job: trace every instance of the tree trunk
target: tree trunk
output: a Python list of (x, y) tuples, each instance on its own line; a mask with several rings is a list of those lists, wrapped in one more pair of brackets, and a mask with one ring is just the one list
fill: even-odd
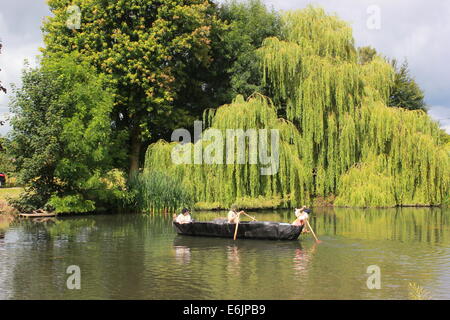
[(138, 172), (139, 168), (140, 155), (142, 142), (141, 141), (141, 136), (139, 127), (135, 128), (132, 129), (131, 134), (131, 145), (129, 161), (130, 160), (129, 172), (129, 176), (133, 175), (134, 173)]

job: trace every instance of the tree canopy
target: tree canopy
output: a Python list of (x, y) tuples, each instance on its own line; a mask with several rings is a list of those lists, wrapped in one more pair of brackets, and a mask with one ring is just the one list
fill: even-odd
[(400, 65), (399, 66), (397, 60), (393, 59), (391, 63), (395, 71), (395, 76), (394, 83), (392, 88), (389, 102), (389, 106), (394, 107), (402, 108), (410, 110), (420, 110), (427, 111), (427, 106), (425, 102), (425, 96), (422, 90), (411, 75), (409, 69), (407, 60)]
[[(150, 146), (146, 158), (146, 170), (157, 168), (166, 170), (192, 189), (196, 201), (231, 203), (242, 197), (282, 197), (287, 206), (294, 206), (300, 203), (311, 203), (312, 197), (337, 195), (336, 205), (347, 206), (439, 205), (447, 200), (449, 181), (448, 171), (449, 165), (448, 151), (437, 124), (424, 112), (388, 107), (392, 88), (396, 78), (394, 68), (387, 61), (371, 52), (372, 57), (362, 64), (355, 46), (350, 26), (335, 16), (326, 14), (321, 8), (309, 7), (303, 10), (286, 12), (282, 17), (282, 36), (266, 38), (257, 52), (263, 73), (263, 83), (269, 87), (273, 100), (283, 111), (286, 120), (279, 120), (269, 102), (252, 98), (246, 102), (240, 98), (230, 105), (222, 106), (213, 114), (210, 129), (241, 128), (278, 128), (279, 122), (289, 127), (288, 135), (281, 139), (280, 156), (280, 170), (275, 177), (268, 177), (258, 174), (256, 165), (170, 165), (170, 153), (173, 147), (162, 142)], [(200, 139), (199, 144), (210, 143)], [(248, 149), (246, 157), (252, 157)]]
[(22, 79), (23, 83), (21, 88), (15, 88), (11, 108), (14, 115), (11, 121), (13, 129), (8, 147), (10, 154), (15, 158), (18, 169), (18, 179), (27, 186), (27, 195), (23, 200), (26, 205), (21, 209), (26, 210), (43, 207), (52, 199), (56, 210), (63, 206), (64, 199), (70, 202), (75, 212), (94, 211), (104, 199), (99, 193), (105, 192), (106, 188), (101, 180), (111, 169), (115, 158), (124, 156), (116, 146), (111, 137), (111, 125), (110, 116), (113, 106), (113, 92), (107, 88), (105, 79), (97, 74), (89, 65), (72, 55), (42, 61), (41, 66), (36, 69), (29, 68), (24, 70)]
[[(394, 69), (395, 75), (393, 83), (391, 85), (389, 101), (387, 106), (413, 110), (420, 110), (427, 111), (427, 106), (425, 102), (425, 97), (424, 93), (410, 73), (408, 63), (406, 59), (400, 66), (395, 58), (391, 60), (387, 59)], [(378, 56), (378, 52), (373, 47), (362, 47), (358, 49), (358, 60), (360, 64), (364, 65), (369, 63)]]
[[(181, 1), (163, 0), (106, 1), (100, 0), (48, 0), (53, 16), (48, 18), (43, 27), (45, 44), (44, 55), (49, 56), (55, 53), (78, 51), (82, 57), (97, 69), (99, 73), (106, 75), (109, 82), (115, 88), (114, 99), (113, 119), (118, 130), (126, 131), (130, 141), (122, 147), (129, 150), (130, 161), (129, 166), (131, 171), (138, 170), (142, 141), (157, 137), (161, 128), (169, 130), (177, 127), (179, 118), (190, 112), (189, 108), (173, 108), (173, 102), (179, 92), (185, 85), (189, 75), (186, 71), (188, 67), (193, 68), (209, 63), (210, 40), (209, 35), (216, 18), (213, 13), (213, 4), (204, 0), (185, 0)], [(68, 5), (76, 5), (80, 8), (82, 17), (80, 29), (67, 29), (66, 22), (70, 15), (67, 11)]]

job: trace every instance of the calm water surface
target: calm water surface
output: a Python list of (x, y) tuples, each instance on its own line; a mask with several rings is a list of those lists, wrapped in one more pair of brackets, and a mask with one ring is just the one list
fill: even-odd
[[(313, 227), (323, 242), (317, 246), (309, 235), (303, 235), (299, 241), (289, 242), (184, 237), (175, 235), (169, 216), (159, 216), (124, 214), (64, 218), (56, 225), (27, 222), (11, 226), (0, 240), (0, 299), (408, 299), (408, 284), (413, 281), (428, 291), (434, 299), (450, 299), (450, 209), (392, 209), (386, 210), (316, 209), (311, 220)], [(75, 264), (81, 268), (81, 290), (68, 290), (66, 268)], [(381, 290), (367, 289), (367, 266), (376, 265), (381, 268)], [(253, 213), (260, 220), (292, 222), (293, 213), (285, 211)], [(194, 213), (196, 220), (208, 220), (226, 215), (222, 213)]]

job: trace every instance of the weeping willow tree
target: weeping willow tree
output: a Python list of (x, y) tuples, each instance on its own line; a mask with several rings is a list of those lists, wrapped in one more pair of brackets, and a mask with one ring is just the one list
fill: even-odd
[[(282, 18), (282, 38), (267, 38), (257, 52), (263, 72), (263, 80), (273, 94), (270, 100), (254, 94), (247, 102), (238, 96), (233, 103), (205, 112), (205, 119), (208, 128), (201, 139), (195, 143), (182, 145), (188, 163), (175, 164), (171, 156), (175, 148), (180, 148), (180, 144), (161, 141), (149, 147), (146, 156), (145, 173), (163, 171), (172, 177), (192, 194), (196, 202), (216, 202), (226, 205), (243, 198), (281, 198), (284, 205), (292, 207), (308, 203), (317, 196), (337, 195), (336, 205), (345, 206), (371, 207), (405, 205), (435, 205), (444, 203), (448, 198), (449, 176), (449, 154), (437, 125), (426, 113), (386, 107), (394, 78), (394, 70), (382, 57), (376, 57), (369, 63), (362, 65), (358, 63), (358, 56), (350, 26), (335, 16), (326, 14), (322, 9), (309, 7), (304, 10), (285, 13)], [(261, 175), (263, 164), (252, 161), (256, 156), (248, 143), (243, 154), (245, 164), (219, 161), (228, 150), (226, 144), (217, 149), (214, 139), (218, 130), (224, 137), (229, 129), (251, 130), (274, 129), (280, 132), (279, 151), (279, 167), (275, 175)], [(215, 160), (210, 163), (194, 163), (199, 151), (203, 155)], [(233, 149), (234, 156), (239, 157), (238, 150)], [(270, 101), (274, 101), (278, 108), (274, 107)]]
[[(183, 145), (161, 141), (150, 146), (147, 151), (144, 173), (151, 176), (153, 172), (163, 171), (175, 179), (194, 196), (195, 202), (218, 203), (223, 207), (240, 200), (248, 198), (281, 199), (284, 206), (293, 206), (310, 202), (313, 183), (312, 173), (299, 157), (302, 140), (296, 127), (290, 122), (284, 119), (277, 118), (277, 111), (268, 99), (259, 95), (254, 95), (246, 101), (240, 95), (230, 104), (205, 112), (205, 121), (208, 125), (208, 129), (204, 131), (202, 139), (196, 142)], [(176, 152), (178, 147), (188, 161), (181, 164), (174, 162), (172, 155)], [(276, 163), (267, 163), (259, 158), (261, 152), (271, 155)], [(279, 138), (274, 145), (267, 141), (272, 139), (268, 134), (275, 131)], [(272, 174), (262, 174), (262, 172), (272, 166), (276, 169)], [(202, 164), (194, 159), (199, 155), (200, 151)], [(267, 150), (260, 149), (267, 145)]]
[(264, 72), (264, 79), (273, 89), (275, 101), (283, 106), (287, 118), (298, 127), (302, 143), (299, 155), (305, 166), (314, 173), (314, 189), (309, 191), (318, 196), (339, 195), (336, 204), (352, 206), (386, 206), (410, 204), (431, 205), (441, 204), (448, 197), (449, 171), (448, 155), (442, 142), (438, 126), (424, 112), (412, 112), (386, 107), (393, 81), (394, 71), (390, 65), (380, 57), (376, 57), (372, 62), (364, 65), (359, 65), (351, 29), (348, 24), (314, 7), (309, 7), (305, 10), (289, 12), (283, 16), (284, 38), (267, 38), (259, 52)]

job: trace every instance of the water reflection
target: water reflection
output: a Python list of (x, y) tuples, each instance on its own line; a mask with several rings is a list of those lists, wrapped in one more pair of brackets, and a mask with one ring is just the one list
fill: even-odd
[(187, 264), (190, 262), (191, 258), (191, 252), (189, 247), (183, 246), (174, 246), (175, 252), (176, 261), (179, 263), (183, 264)]
[[(408, 209), (367, 210), (347, 209), (315, 209), (311, 219), (312, 226), (323, 243), (317, 246), (310, 235), (301, 235), (301, 241), (285, 242), (176, 236), (169, 216), (123, 215), (95, 216), (61, 219), (55, 232), (51, 224), (37, 224), (30, 222), (11, 226), (0, 241), (0, 298), (7, 299), (262, 299), (400, 299), (408, 297), (408, 283), (414, 282), (424, 287), (437, 299), (450, 298), (450, 213), (448, 209)], [(66, 268), (70, 265), (79, 265), (82, 272), (82, 291), (70, 291), (65, 288)], [(382, 290), (374, 291), (368, 290), (366, 284), (367, 277), (366, 270), (368, 265), (378, 265), (382, 272)], [(293, 211), (252, 213), (257, 219), (288, 222), (293, 220)], [(222, 216), (223, 212), (194, 213), (194, 218), (203, 221)]]
[(239, 248), (237, 246), (233, 245), (231, 246), (227, 246), (227, 257), (228, 261), (227, 266), (227, 270), (228, 274), (235, 274), (233, 273), (239, 272), (240, 266)]
[(294, 264), (294, 268), (296, 271), (296, 275), (299, 276), (307, 276), (307, 274), (309, 270), (309, 266), (312, 260), (317, 247), (317, 243), (314, 243), (310, 249), (305, 249), (300, 245), (298, 246), (300, 247), (295, 250), (294, 260), (293, 258)]

